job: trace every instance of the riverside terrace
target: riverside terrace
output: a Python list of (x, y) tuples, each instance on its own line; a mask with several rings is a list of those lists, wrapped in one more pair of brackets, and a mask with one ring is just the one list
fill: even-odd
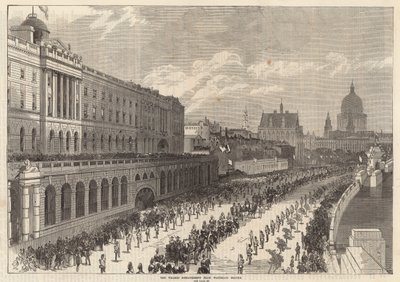
[(211, 184), (218, 179), (218, 158), (211, 156), (203, 156), (169, 155), (160, 155), (148, 156), (140, 158), (82, 160), (48, 161), (41, 161), (32, 163), (8, 162), (8, 239), (10, 245), (17, 244), (23, 242), (37, 244), (33, 241), (44, 241), (55, 240), (59, 236), (69, 236), (78, 232), (90, 230), (110, 220), (136, 209), (140, 210), (151, 206), (154, 202)]

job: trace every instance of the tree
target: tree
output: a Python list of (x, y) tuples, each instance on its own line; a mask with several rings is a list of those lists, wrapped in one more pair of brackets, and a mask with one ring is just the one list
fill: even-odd
[(292, 230), (295, 229), (295, 225), (296, 221), (294, 219), (290, 218), (289, 218), (287, 222), (290, 227), (290, 231), (292, 236)]
[[(302, 207), (298, 209), (298, 213), (303, 216), (307, 216), (307, 212), (306, 212), (305, 208)], [(302, 221), (301, 219), (301, 223), (302, 225)]]
[(276, 242), (275, 240), (275, 242), (277, 246), (278, 251), (279, 249), (279, 254), (280, 254), (286, 249), (287, 245), (285, 241), (285, 240), (282, 239), (278, 237), (277, 240)]
[(283, 236), (286, 241), (286, 245), (287, 243), (287, 241), (292, 239), (291, 230), (287, 228), (284, 228), (281, 230), (285, 233), (284, 234)]
[(279, 254), (274, 250), (267, 249), (266, 251), (270, 254), (270, 258), (268, 261), (268, 262), (270, 265), (270, 267), (268, 271), (268, 274), (270, 274), (272, 269), (272, 273), (275, 273), (276, 270), (280, 268), (284, 260), (282, 255)]
[(304, 206), (304, 208), (306, 211), (306, 212), (305, 216), (308, 217), (307, 213), (310, 212), (311, 208), (311, 207), (307, 202)]

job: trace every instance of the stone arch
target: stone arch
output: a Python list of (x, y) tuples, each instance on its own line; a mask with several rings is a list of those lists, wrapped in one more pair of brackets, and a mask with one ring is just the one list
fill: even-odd
[(169, 151), (169, 145), (166, 139), (161, 139), (158, 143), (157, 148), (157, 152), (162, 153), (168, 153)]
[(154, 192), (151, 188), (147, 187), (143, 187), (145, 188), (141, 188), (136, 195), (135, 200), (135, 208), (139, 210), (141, 210), (149, 208), (153, 206), (154, 206), (154, 200), (155, 196)]
[(70, 185), (67, 183), (66, 183), (62, 186), (61, 193), (61, 220), (67, 220), (71, 219), (71, 199), (72, 191)]
[(148, 179), (146, 171), (145, 173), (144, 171), (142, 179), (145, 180), (147, 180)]
[(139, 173), (137, 173), (135, 177), (135, 181), (140, 181), (141, 179)]
[(165, 193), (166, 183), (166, 179), (165, 172), (163, 171), (161, 171), (160, 178), (160, 195), (166, 194)]
[(108, 199), (109, 201), (109, 184), (107, 179), (105, 178), (103, 178), (101, 184), (101, 210), (107, 210), (109, 206)]
[(77, 218), (81, 217), (85, 215), (85, 187), (83, 183), (84, 182), (78, 182), (76, 185), (75, 200), (76, 204), (75, 209), (76, 209), (76, 213), (75, 217)]
[(150, 179), (155, 178), (155, 176), (153, 172), (151, 172), (150, 175)]
[(91, 180), (89, 183), (89, 214), (98, 212), (97, 211), (97, 184), (95, 180)]
[(128, 183), (127, 178), (126, 176), (122, 176), (121, 181), (121, 205), (123, 205), (127, 204), (128, 198), (128, 190), (127, 192), (128, 187)]
[(56, 222), (56, 194), (54, 186), (50, 185), (48, 185), (45, 190), (45, 226), (54, 225)]
[(168, 171), (167, 178), (167, 193), (170, 193), (172, 190), (172, 175), (171, 171)]

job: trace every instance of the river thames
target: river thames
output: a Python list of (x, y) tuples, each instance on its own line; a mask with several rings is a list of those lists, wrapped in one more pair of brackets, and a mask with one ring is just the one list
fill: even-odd
[(386, 267), (388, 272), (392, 273), (392, 259), (393, 255), (392, 251), (393, 241), (393, 178), (392, 174), (384, 174), (383, 182), (379, 187), (373, 188), (362, 188), (350, 203), (344, 213), (338, 228), (337, 240), (338, 252), (344, 252), (349, 243), (349, 237), (353, 228), (376, 228), (380, 230), (386, 243), (386, 250), (385, 254), (386, 262)]

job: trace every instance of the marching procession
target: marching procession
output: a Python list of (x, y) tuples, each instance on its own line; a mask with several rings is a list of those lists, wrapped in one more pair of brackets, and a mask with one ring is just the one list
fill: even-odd
[[(227, 180), (214, 186), (180, 195), (173, 199), (167, 199), (159, 202), (152, 208), (105, 224), (101, 229), (88, 233), (84, 232), (70, 238), (60, 238), (54, 243), (48, 242), (44, 247), (21, 249), (17, 259), (26, 260), (27, 270), (63, 270), (74, 266), (74, 271), (81, 272), (81, 265), (89, 266), (97, 263), (90, 257), (94, 254), (100, 254), (98, 265), (98, 273), (108, 273), (109, 258), (102, 251), (109, 245), (113, 246), (113, 262), (125, 261), (131, 252), (136, 254), (136, 249), (142, 250), (144, 245), (156, 242), (162, 242), (163, 234), (173, 233), (189, 223), (191, 229), (185, 238), (171, 235), (167, 244), (156, 246), (155, 255), (151, 257), (147, 268), (142, 266), (146, 261), (140, 262), (136, 265), (128, 260), (126, 273), (183, 273), (196, 271), (198, 273), (211, 273), (212, 254), (224, 240), (235, 234), (252, 219), (262, 219), (269, 211), (273, 205), (283, 200), (302, 185), (316, 183), (328, 177), (341, 175), (353, 171), (351, 167), (328, 166), (274, 172), (261, 176)], [(292, 227), (291, 219), (305, 206), (315, 201), (314, 194), (310, 191), (278, 214), (260, 230), (251, 231), (246, 249), (246, 257), (239, 253), (237, 260), (237, 270), (239, 274), (245, 272), (246, 264), (251, 265), (252, 261), (277, 232), (282, 232), (284, 224)], [(222, 204), (229, 206), (227, 211), (217, 212)], [(296, 249), (295, 260), (300, 258), (300, 250)], [(202, 222), (197, 226), (191, 222)], [(191, 269), (190, 265), (195, 265), (195, 269)]]

